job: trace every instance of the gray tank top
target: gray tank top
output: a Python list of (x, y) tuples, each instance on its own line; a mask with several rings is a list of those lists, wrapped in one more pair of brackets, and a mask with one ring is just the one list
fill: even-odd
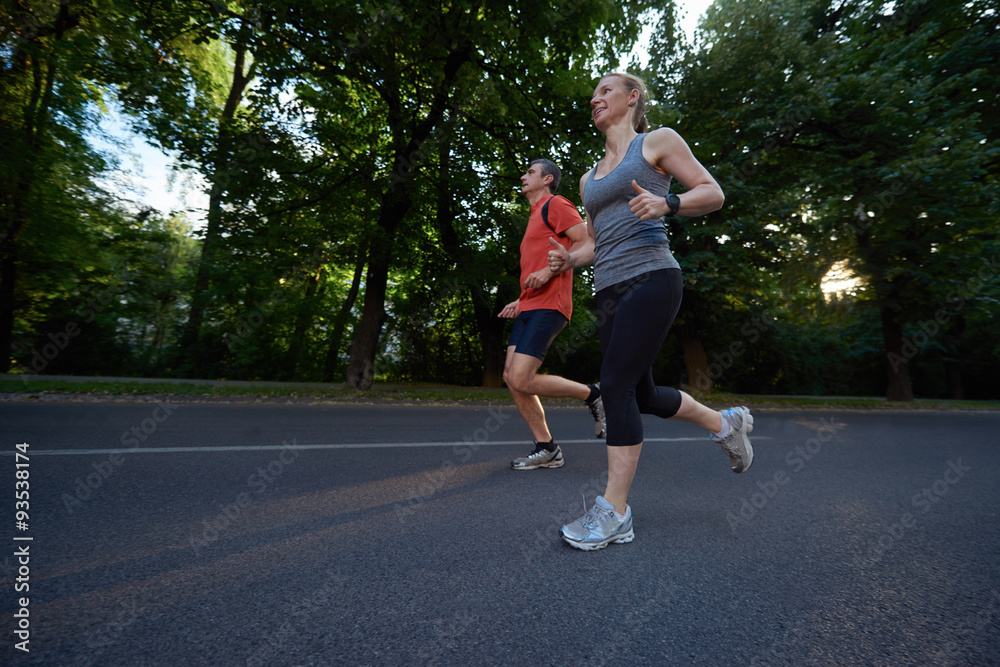
[(633, 179), (643, 188), (659, 196), (665, 196), (669, 191), (671, 179), (654, 169), (641, 154), (645, 134), (639, 134), (632, 142), (623, 160), (612, 172), (599, 179), (595, 179), (596, 166), (591, 170), (584, 188), (584, 205), (594, 225), (595, 239), (595, 257), (594, 261), (595, 287), (597, 291), (654, 270), (681, 267), (671, 253), (663, 218), (641, 221), (632, 213), (628, 202), (637, 195), (630, 184)]

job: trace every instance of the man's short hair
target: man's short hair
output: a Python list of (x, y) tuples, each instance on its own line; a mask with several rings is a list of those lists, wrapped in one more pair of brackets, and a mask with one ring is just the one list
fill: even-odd
[(532, 161), (529, 166), (540, 164), (543, 176), (550, 175), (554, 178), (549, 185), (550, 193), (555, 194), (560, 184), (561, 178), (561, 170), (555, 163), (548, 159), (540, 158)]

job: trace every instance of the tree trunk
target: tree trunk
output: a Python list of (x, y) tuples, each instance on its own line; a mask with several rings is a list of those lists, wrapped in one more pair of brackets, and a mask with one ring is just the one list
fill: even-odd
[(687, 373), (689, 391), (700, 393), (707, 393), (713, 389), (713, 378), (711, 377), (705, 349), (696, 331), (692, 325), (685, 323), (681, 323), (675, 326), (682, 346)]
[(305, 296), (298, 310), (295, 327), (289, 345), (287, 361), (285, 368), (291, 371), (290, 376), (286, 378), (292, 380), (297, 379), (301, 380), (303, 375), (301, 365), (307, 330), (313, 321), (312, 302), (316, 296), (322, 275), (323, 269), (321, 265), (308, 276), (307, 280)]
[(483, 386), (489, 388), (500, 388), (504, 386), (503, 376), (505, 357), (503, 335), (496, 336), (483, 336), (481, 340), (484, 350)]
[(886, 305), (881, 310), (882, 329), (885, 346), (887, 366), (887, 382), (886, 397), (888, 401), (913, 401), (914, 397), (909, 370), (909, 362), (912, 355), (912, 350), (904, 349), (905, 343), (902, 327), (896, 320), (891, 308)]
[(501, 307), (484, 292), (470, 286), (479, 337), (479, 346), (483, 361), (482, 386), (490, 388), (498, 388), (503, 386), (503, 373), (506, 354), (503, 335), (506, 320), (500, 319), (497, 315)]
[(390, 266), (395, 256), (393, 246), (397, 231), (412, 204), (409, 189), (412, 177), (435, 146), (424, 143), (438, 141), (435, 132), (442, 130), (441, 124), (459, 69), (469, 58), (472, 52), (471, 44), (466, 41), (450, 53), (443, 68), (440, 87), (436, 91), (426, 115), (413, 127), (408, 142), (404, 135), (408, 128), (401, 114), (398, 95), (400, 81), (388, 77), (381, 90), (389, 102), (388, 125), (395, 136), (392, 143), (394, 147), (393, 164), (396, 170), (383, 197), (379, 211), (378, 228), (369, 253), (363, 310), (352, 344), (346, 379), (348, 385), (363, 391), (371, 387), (374, 375), (374, 363), (382, 327), (386, 319), (385, 298)]
[(17, 277), (17, 252), (16, 241), (8, 238), (4, 240), (5, 249), (0, 257), (0, 371), (5, 373), (10, 370), (13, 338), (15, 303), (15, 289)]
[(10, 371), (16, 304), (16, 290), (19, 255), (18, 236), (26, 224), (27, 218), (25, 203), (30, 194), (30, 185), (26, 183), (16, 187), (10, 200), (3, 202), (9, 213), (0, 242), (0, 372)]
[(947, 378), (948, 388), (948, 398), (955, 400), (964, 400), (964, 385), (961, 372), (960, 364), (958, 360), (945, 360), (944, 365)]
[[(475, 284), (466, 286), (473, 305), (482, 363), (481, 384), (485, 387), (498, 388), (503, 386), (503, 372), (505, 357), (503, 342), (504, 321), (498, 318), (496, 314), (500, 309), (487, 291)], [(450, 184), (450, 141), (444, 141), (439, 148), (439, 169), (436, 225), (441, 236), (441, 244), (457, 266), (465, 266), (476, 261), (473, 250), (462, 244), (452, 224), (454, 218)]]
[(385, 300), (390, 264), (393, 257), (393, 241), (400, 222), (409, 210), (411, 201), (401, 188), (391, 189), (381, 207), (379, 219), (379, 231), (371, 247), (369, 254), (362, 314), (355, 332), (351, 348), (346, 381), (349, 386), (362, 391), (370, 389), (374, 379), (374, 363), (381, 331), (386, 319)]
[(215, 162), (209, 180), (213, 184), (210, 193), (206, 230), (195, 280), (191, 306), (183, 337), (182, 347), (187, 348), (196, 345), (199, 339), (209, 298), (209, 291), (215, 266), (216, 247), (222, 232), (222, 203), (231, 175), (230, 157), (232, 153), (230, 124), (234, 118), (247, 85), (253, 77), (254, 66), (244, 73), (247, 48), (245, 44), (235, 44), (235, 59), (232, 82), (225, 106), (220, 117)]
[(346, 381), (349, 386), (362, 391), (370, 389), (374, 380), (374, 362), (381, 330), (386, 318), (384, 306), (388, 268), (387, 259), (371, 256), (369, 262), (362, 316), (354, 335), (350, 352)]
[(362, 250), (359, 254), (351, 285), (343, 303), (336, 317), (333, 332), (329, 339), (323, 378), (323, 382), (332, 382), (337, 371), (340, 349), (349, 316), (354, 307), (360, 289), (360, 285), (365, 265), (365, 254)]
[[(881, 304), (880, 311), (886, 363), (886, 376), (887, 380), (886, 397), (888, 401), (913, 401), (914, 397), (909, 370), (909, 361), (915, 352), (904, 338), (901, 324), (897, 320), (890, 304), (895, 303), (894, 287), (888, 279), (878, 262), (871, 257), (871, 224), (861, 203), (854, 211), (858, 221), (854, 228), (860, 256), (865, 264), (872, 267), (870, 274), (870, 284), (874, 286), (876, 296)], [(865, 195), (859, 195), (857, 199), (860, 203), (866, 200)]]
[[(24, 51), (15, 51), (11, 66), (4, 78), (32, 78), (31, 94), (22, 114), (23, 126), (18, 130), (14, 121), (11, 126), (0, 128), (13, 134), (21, 134), (6, 151), (23, 153), (18, 155), (5, 155), (3, 159), (18, 167), (4, 175), (8, 178), (13, 177), (11, 187), (7, 191), (7, 183), (0, 185), (0, 190), (3, 194), (3, 228), (0, 232), (0, 372), (10, 371), (15, 315), (19, 257), (18, 238), (29, 220), (28, 207), (33, 193), (37, 159), (42, 151), (55, 85), (57, 67), (55, 57), (50, 55), (43, 65), (41, 54), (29, 58)], [(53, 31), (57, 39), (61, 39), (65, 30), (76, 25), (76, 19), (71, 19), (65, 3), (60, 9)], [(27, 39), (25, 35), (14, 35), (15, 40)]]

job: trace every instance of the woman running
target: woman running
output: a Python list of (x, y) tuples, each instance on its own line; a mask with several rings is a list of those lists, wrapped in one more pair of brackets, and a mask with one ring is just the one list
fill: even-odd
[[(606, 154), (579, 182), (592, 240), (571, 254), (557, 242), (549, 253), (549, 269), (555, 273), (593, 263), (597, 296), (599, 335), (602, 353), (601, 390), (607, 418), (608, 479), (605, 492), (584, 516), (561, 528), (562, 538), (576, 549), (591, 550), (634, 540), (631, 507), (626, 503), (643, 444), (642, 413), (700, 425), (705, 428), (729, 456), (733, 472), (741, 473), (750, 468), (754, 453), (747, 434), (752, 431), (753, 418), (746, 407), (729, 408), (720, 412), (701, 404), (684, 391), (654, 384), (651, 368), (680, 307), (683, 285), (680, 267), (670, 250), (663, 217), (704, 215), (722, 208), (724, 192), (677, 132), (665, 127), (649, 132), (645, 112), (647, 93), (641, 78), (612, 72), (601, 79), (591, 100), (593, 123), (606, 137)], [(671, 180), (675, 178), (688, 190), (681, 196), (669, 193)]]

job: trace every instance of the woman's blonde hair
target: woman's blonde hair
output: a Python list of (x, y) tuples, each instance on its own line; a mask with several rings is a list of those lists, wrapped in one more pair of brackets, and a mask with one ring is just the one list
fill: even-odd
[(645, 83), (640, 77), (626, 73), (614, 72), (606, 73), (603, 78), (614, 76), (620, 78), (625, 85), (629, 93), (633, 90), (639, 90), (639, 97), (632, 111), (632, 123), (635, 130), (640, 133), (648, 132), (649, 126), (646, 116), (646, 103), (648, 96), (648, 91)]

